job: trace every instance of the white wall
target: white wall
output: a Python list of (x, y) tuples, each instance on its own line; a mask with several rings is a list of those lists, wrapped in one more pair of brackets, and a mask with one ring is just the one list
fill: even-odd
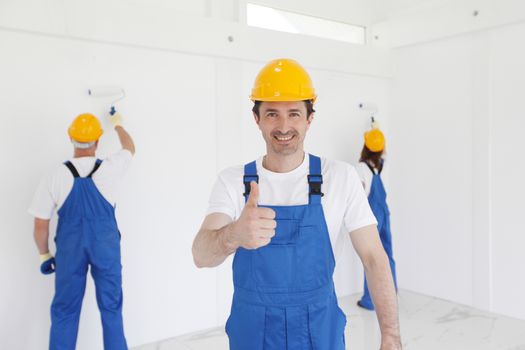
[(472, 48), (468, 39), (459, 39), (414, 47), (398, 51), (396, 57), (397, 69), (392, 88), (392, 113), (397, 117), (391, 125), (389, 141), (390, 193), (389, 201), (391, 205), (393, 234), (395, 238), (395, 253), (397, 258), (399, 282), (404, 288), (464, 303), (470, 304), (472, 295), (472, 228), (471, 145), (472, 107), (472, 72), (469, 68), (472, 58)]
[[(190, 250), (192, 239), (201, 221), (211, 186), (219, 169), (254, 159), (264, 151), (257, 130), (252, 122), (248, 94), (256, 72), (270, 57), (289, 56), (297, 58), (311, 70), (319, 93), (318, 116), (308, 141), (308, 151), (352, 162), (357, 158), (367, 117), (354, 107), (362, 100), (377, 102), (387, 126), (389, 59), (385, 51), (292, 35), (248, 29), (238, 24), (191, 16), (203, 10), (210, 11), (209, 3), (204, 7), (188, 8), (188, 13), (180, 13), (165, 2), (156, 1), (151, 7), (140, 1), (51, 2), (45, 5), (29, 1), (4, 1), (0, 6), (0, 115), (3, 124), (0, 152), (3, 160), (0, 205), (2, 211), (0, 261), (5, 268), (0, 272), (0, 348), (40, 349), (46, 346), (49, 326), (49, 306), (53, 293), (53, 277), (39, 275), (37, 253), (32, 240), (32, 220), (25, 210), (42, 175), (70, 156), (71, 150), (65, 131), (72, 118), (79, 113), (89, 111), (102, 116), (107, 107), (108, 100), (87, 97), (87, 88), (99, 85), (119, 85), (126, 89), (127, 97), (119, 106), (137, 145), (137, 152), (130, 174), (126, 179), (117, 214), (122, 233), (125, 302), (124, 315), (129, 345), (137, 345), (224, 323), (231, 296), (230, 266), (199, 270), (193, 267)], [(85, 296), (78, 349), (101, 349), (101, 332), (92, 283)], [(361, 268), (347, 242), (337, 274), (338, 289), (343, 295), (361, 289)], [(100, 144), (100, 155), (104, 156), (118, 147), (116, 136), (105, 121), (106, 132)], [(235, 37), (233, 44), (227, 40), (228, 34)]]
[(522, 181), (525, 177), (525, 165), (522, 160), (523, 136), (525, 132), (525, 118), (523, 118), (523, 88), (525, 84), (525, 48), (521, 44), (525, 38), (525, 23), (495, 30), (490, 33), (491, 81), (491, 103), (490, 110), (492, 131), (490, 136), (492, 165), (490, 174), (491, 217), (492, 263), (493, 289), (492, 294), (493, 310), (525, 319), (525, 280), (523, 270), (525, 263), (525, 255), (522, 248), (525, 244), (525, 230), (521, 221), (525, 211), (523, 199), (525, 195), (525, 186)]
[(435, 7), (450, 1), (451, 0), (371, 0), (372, 6), (372, 24), (376, 24), (379, 22), (401, 16), (409, 12), (420, 11), (424, 9)]
[(520, 318), (525, 318), (525, 282), (522, 271), (525, 261), (521, 248), (525, 241), (519, 219), (524, 207), (521, 199), (525, 192), (522, 181), (525, 165), (520, 160), (521, 136), (525, 130), (525, 124), (520, 115), (525, 68), (523, 62), (525, 51), (521, 44), (525, 36), (524, 23), (401, 48), (394, 50), (396, 70), (392, 88), (392, 110), (390, 133), (390, 199), (400, 283), (404, 288)]

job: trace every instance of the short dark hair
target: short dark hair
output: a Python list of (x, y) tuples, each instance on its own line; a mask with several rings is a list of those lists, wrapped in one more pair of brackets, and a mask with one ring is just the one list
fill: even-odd
[[(307, 118), (313, 113), (315, 113), (315, 111), (313, 107), (313, 101), (311, 100), (303, 100), (303, 101), (305, 104), (307, 111)], [(252, 112), (258, 117), (260, 117), (259, 113), (260, 105), (261, 105), (263, 101), (254, 101), (253, 100), (254, 104), (252, 108)]]

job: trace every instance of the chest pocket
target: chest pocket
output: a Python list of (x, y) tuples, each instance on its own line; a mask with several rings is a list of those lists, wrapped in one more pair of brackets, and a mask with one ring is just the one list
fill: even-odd
[(253, 251), (252, 260), (252, 265), (254, 280), (259, 288), (263, 288), (269, 291), (280, 292), (288, 291), (295, 285), (295, 281), (297, 274), (297, 242), (299, 234), (299, 223), (297, 220), (277, 219), (276, 233), (269, 244)]
[(275, 236), (271, 239), (270, 245), (286, 245), (295, 244), (297, 241), (299, 228), (298, 227), (299, 224), (297, 220), (285, 219), (276, 219), (277, 225), (275, 231)]

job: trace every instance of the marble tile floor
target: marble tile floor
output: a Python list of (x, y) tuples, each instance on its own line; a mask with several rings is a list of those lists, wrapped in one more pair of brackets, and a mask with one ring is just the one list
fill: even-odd
[[(525, 320), (519, 320), (478, 310), (451, 302), (407, 291), (399, 290), (400, 321), (404, 350), (525, 350)], [(340, 298), (339, 304), (347, 316), (347, 324), (345, 332), (347, 349), (356, 350), (378, 350), (380, 335), (375, 312), (366, 311), (356, 306), (359, 295), (353, 295)], [(133, 348), (132, 350), (228, 350), (228, 340), (223, 327), (217, 327)]]

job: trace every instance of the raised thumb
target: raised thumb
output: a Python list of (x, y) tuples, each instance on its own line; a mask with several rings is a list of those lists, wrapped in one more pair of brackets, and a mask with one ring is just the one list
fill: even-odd
[(259, 196), (259, 188), (257, 182), (253, 181), (251, 181), (250, 184), (250, 194), (248, 200), (246, 204), (247, 206), (256, 207), (257, 207)]

